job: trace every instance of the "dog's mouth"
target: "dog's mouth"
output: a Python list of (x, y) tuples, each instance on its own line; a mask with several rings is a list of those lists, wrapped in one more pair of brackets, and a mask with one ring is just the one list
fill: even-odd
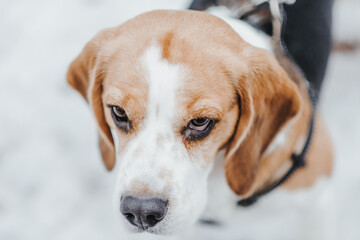
[(135, 233), (145, 233), (143, 232), (159, 235), (157, 234), (161, 234), (161, 232), (155, 228), (153, 227), (143, 226), (141, 227), (136, 227)]
[(137, 227), (136, 230), (137, 233), (148, 232), (149, 227)]

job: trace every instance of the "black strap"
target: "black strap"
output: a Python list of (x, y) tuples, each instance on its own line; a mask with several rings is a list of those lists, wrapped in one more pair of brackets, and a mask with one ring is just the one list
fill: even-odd
[(291, 155), (292, 165), (292, 166), (284, 176), (270, 187), (267, 189), (248, 198), (242, 199), (237, 202), (238, 207), (239, 206), (249, 206), (256, 202), (260, 197), (270, 192), (279, 186), (283, 183), (290, 178), (290, 177), (296, 170), (305, 166), (306, 164), (305, 158), (309, 148), (311, 141), (313, 133), (314, 123), (314, 115), (312, 115), (307, 141), (306, 142), (303, 150), (299, 155), (293, 154)]
[(237, 203), (238, 206), (249, 206), (256, 202), (260, 197), (270, 192), (276, 188), (289, 179), (292, 174), (298, 169), (303, 167), (307, 164), (305, 160), (310, 146), (313, 134), (314, 125), (315, 117), (315, 111), (318, 97), (316, 92), (309, 84), (309, 88), (308, 92), (312, 105), (312, 113), (309, 125), (308, 136), (306, 142), (302, 151), (300, 154), (292, 154), (291, 157), (292, 162), (292, 166), (284, 176), (276, 182), (270, 187), (265, 190), (247, 198), (239, 200)]

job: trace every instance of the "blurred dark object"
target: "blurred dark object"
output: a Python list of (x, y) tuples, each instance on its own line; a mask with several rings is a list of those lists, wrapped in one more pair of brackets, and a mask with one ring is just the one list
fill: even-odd
[[(285, 17), (284, 22), (282, 39), (290, 54), (294, 60), (304, 73), (309, 82), (319, 91), (320, 91), (326, 70), (329, 56), (332, 48), (331, 39), (332, 13), (333, 0), (297, 0), (294, 4), (290, 5), (284, 4)], [(249, 22), (268, 34), (272, 35), (272, 29), (270, 16), (268, 10), (260, 5), (259, 13), (256, 18), (251, 17), (252, 14), (242, 16), (241, 19)], [(241, 7), (242, 3), (247, 1), (241, 0), (194, 0), (189, 8), (195, 10), (203, 10), (211, 6), (217, 5), (230, 6), (234, 11), (234, 7)]]
[(202, 11), (207, 9), (208, 8), (212, 6), (216, 6), (218, 1), (216, 0), (194, 0), (189, 7), (189, 9), (194, 10)]

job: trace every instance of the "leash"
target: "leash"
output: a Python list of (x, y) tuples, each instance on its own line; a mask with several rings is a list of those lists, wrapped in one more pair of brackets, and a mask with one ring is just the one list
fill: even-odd
[(291, 177), (294, 172), (298, 169), (304, 167), (306, 164), (306, 154), (308, 153), (313, 135), (314, 126), (315, 118), (315, 109), (318, 97), (316, 93), (311, 86), (309, 88), (309, 93), (310, 99), (312, 103), (312, 113), (309, 126), (308, 135), (306, 142), (301, 153), (299, 154), (292, 154), (291, 157), (292, 162), (292, 166), (285, 175), (276, 182), (270, 187), (265, 190), (247, 198), (243, 199), (237, 201), (237, 205), (246, 207), (251, 205), (255, 203), (261, 197), (267, 194), (279, 186)]
[[(278, 56), (279, 63), (288, 69), (287, 71), (291, 78), (296, 82), (299, 87), (301, 84), (308, 83), (307, 87), (309, 96), (312, 106), (312, 110), (306, 142), (300, 154), (291, 154), (292, 166), (286, 174), (268, 188), (249, 197), (238, 201), (237, 206), (249, 206), (255, 203), (261, 197), (272, 191), (289, 179), (296, 170), (305, 166), (306, 164), (306, 154), (308, 153), (313, 135), (315, 118), (315, 111), (318, 98), (318, 93), (305, 78), (298, 66), (294, 62), (288, 53), (286, 46), (283, 43), (281, 38), (284, 15), (282, 3), (292, 4), (296, 0), (251, 0), (245, 2), (246, 9), (251, 11), (246, 13), (242, 10), (238, 12), (240, 18), (245, 15), (252, 14), (260, 7), (264, 7), (264, 4), (268, 4), (269, 9), (271, 13), (272, 18), (273, 32), (272, 41), (276, 56)], [(282, 58), (286, 55), (286, 59)]]

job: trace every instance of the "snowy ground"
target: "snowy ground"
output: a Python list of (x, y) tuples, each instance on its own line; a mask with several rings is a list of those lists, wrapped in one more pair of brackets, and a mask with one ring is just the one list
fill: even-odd
[[(112, 214), (111, 199), (115, 174), (106, 172), (98, 154), (95, 123), (89, 110), (80, 96), (70, 89), (65, 82), (67, 66), (88, 40), (100, 29), (118, 24), (141, 12), (158, 8), (184, 8), (189, 2), (185, 0), (135, 0), (131, 1), (117, 0), (77, 0), (48, 1), (2, 0), (0, 4), (0, 240), (22, 239), (121, 239), (120, 232)], [(332, 54), (327, 77), (323, 90), (320, 109), (327, 121), (335, 143), (337, 160), (335, 176), (336, 189), (339, 200), (339, 228), (341, 240), (360, 239), (360, 74), (360, 49), (350, 52)], [(337, 2), (335, 9), (335, 26), (336, 40), (360, 40), (360, 2), (353, 0)]]

